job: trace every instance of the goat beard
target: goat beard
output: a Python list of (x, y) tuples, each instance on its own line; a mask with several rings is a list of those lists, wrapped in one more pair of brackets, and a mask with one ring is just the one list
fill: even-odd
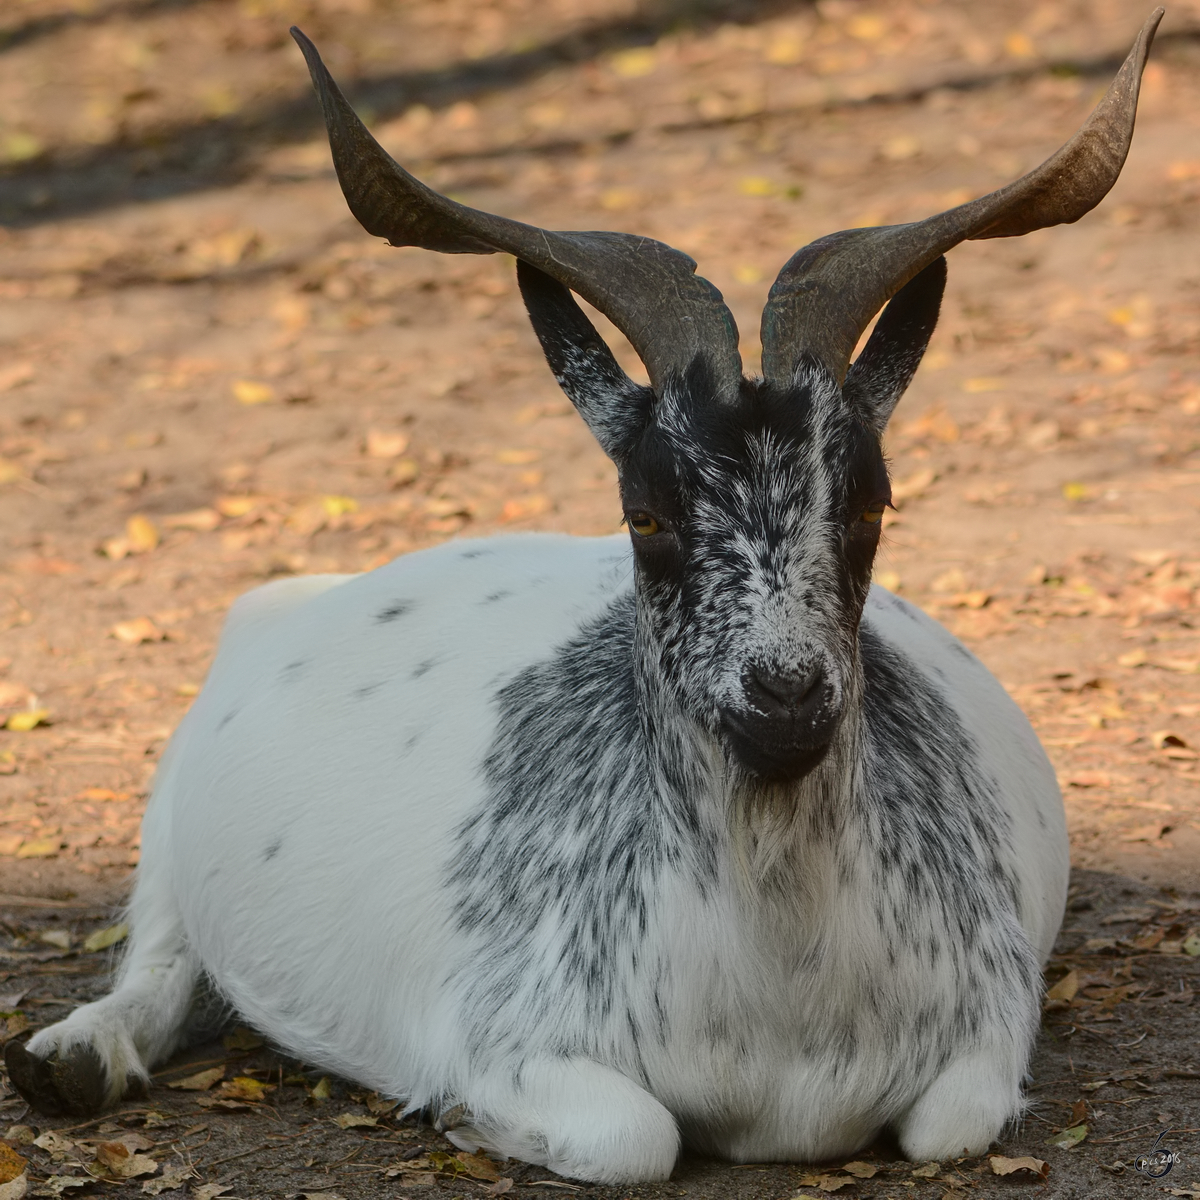
[(731, 773), (727, 811), (735, 868), (743, 887), (757, 898), (769, 894), (807, 906), (821, 888), (820, 881), (836, 861), (838, 839), (852, 810), (861, 781), (858, 747), (858, 698), (847, 697), (847, 711), (820, 763), (799, 781), (768, 780), (735, 767)]

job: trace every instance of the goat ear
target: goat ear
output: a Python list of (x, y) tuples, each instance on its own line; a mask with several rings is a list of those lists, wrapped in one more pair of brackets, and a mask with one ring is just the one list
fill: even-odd
[(848, 371), (843, 388), (844, 398), (878, 433), (882, 433), (896, 405), (909, 385), (923, 357), (937, 322), (947, 274), (946, 259), (942, 256), (920, 272), (895, 295), (887, 305), (863, 351)]
[(654, 401), (653, 389), (639, 386), (625, 374), (608, 347), (565, 285), (519, 259), (517, 263), (518, 282), (533, 328), (540, 341), (548, 363), (559, 384), (610, 458), (618, 461), (649, 418)]

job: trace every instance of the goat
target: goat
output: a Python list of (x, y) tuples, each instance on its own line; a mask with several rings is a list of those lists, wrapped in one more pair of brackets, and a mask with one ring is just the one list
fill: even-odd
[[(879, 439), (935, 328), (949, 249), (965, 239), (1007, 237), (1081, 218), (1111, 189), (1129, 151), (1140, 77), (1162, 10), (1158, 9), (1088, 123), (1043, 166), (1001, 190), (914, 224), (836, 232), (798, 251), (777, 276), (762, 320), (763, 378), (743, 379), (733, 317), (690, 258), (658, 242), (620, 233), (553, 233), (464, 207), (424, 187), (379, 148), (297, 29), (326, 117), (336, 170), (352, 212), (371, 234), (441, 252), (514, 254), (522, 294), (553, 373), (617, 468), (629, 534), (595, 540), (546, 534), (447, 542), (362, 575), (295, 578), (262, 586), (233, 605), (207, 684), (165, 751), (145, 818), (128, 947), (115, 992), (6, 1051), (12, 1082), (41, 1111), (89, 1114), (117, 1101), (178, 1047), (205, 980), (248, 1022), (297, 1057), (438, 1114), (454, 1142), (603, 1184), (667, 1178), (682, 1144), (729, 1160), (821, 1160), (857, 1151), (888, 1130), (914, 1160), (983, 1153), (1014, 1115), (1039, 1018), (1041, 973), (1063, 915), (1068, 865), (1064, 812), (1054, 774), (1030, 726), (990, 673), (939, 624), (870, 581), (890, 486)], [(586, 297), (629, 337), (650, 374), (647, 388), (626, 376), (570, 293)], [(849, 365), (860, 334), (887, 303), (863, 352)]]

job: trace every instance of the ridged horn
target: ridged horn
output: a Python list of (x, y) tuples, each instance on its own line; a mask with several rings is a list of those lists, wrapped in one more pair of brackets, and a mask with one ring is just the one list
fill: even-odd
[(615, 232), (553, 232), (469, 208), (440, 195), (410, 175), (387, 154), (361, 122), (330, 75), (312, 42), (295, 26), (290, 31), (303, 52), (323, 109), (336, 172), (351, 212), (369, 233), (386, 238), (393, 246), (416, 246), (445, 253), (510, 253), (576, 292), (607, 316), (630, 341), (644, 364), (657, 393), (669, 378), (681, 376), (698, 356), (707, 361), (721, 400), (735, 396), (742, 372), (736, 325), (717, 288), (695, 273), (696, 263), (685, 254), (653, 239)]
[(1125, 162), (1132, 137), (1141, 78), (1153, 38), (1165, 10), (1153, 11), (1120, 71), (1083, 127), (1058, 151), (1032, 172), (1002, 189), (916, 223), (841, 231), (817, 240), (797, 252), (781, 270), (771, 290), (762, 318), (763, 374), (769, 380), (787, 383), (804, 354), (813, 355), (839, 383), (843, 382), (857, 340), (876, 313), (898, 291), (927, 266), (963, 240), (1018, 236), (1041, 228), (1076, 221), (1098, 204), (1113, 186)]

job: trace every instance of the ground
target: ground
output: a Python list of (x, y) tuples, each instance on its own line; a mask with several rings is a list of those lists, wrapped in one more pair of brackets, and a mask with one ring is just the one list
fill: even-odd
[[(344, 210), (289, 22), (308, 31), (386, 146), (422, 178), (470, 204), (555, 228), (627, 228), (688, 251), (729, 299), (753, 371), (758, 316), (773, 274), (799, 245), (839, 227), (916, 219), (1005, 183), (1041, 160), (1078, 126), (1131, 43), (1149, 5), (1118, 2), (681, 0), (10, 0), (0, 11), (0, 623), (0, 971), (0, 1038), (49, 1022), (104, 990), (112, 952), (84, 939), (113, 925), (137, 855), (139, 816), (161, 747), (203, 681), (224, 611), (238, 593), (279, 574), (365, 569), (444, 538), (533, 528), (604, 534), (619, 527), (614, 471), (554, 386), (520, 307), (511, 260), (390, 249), (363, 233)], [(737, 1167), (685, 1159), (668, 1185), (587, 1194), (781, 1198), (836, 1189), (860, 1198), (1034, 1189), (1057, 1198), (1200, 1192), (1200, 1074), (1194, 997), (1200, 959), (1200, 541), (1200, 115), (1200, 3), (1169, 10), (1147, 76), (1133, 152), (1114, 193), (1080, 224), (954, 250), (942, 324), (888, 435), (898, 510), (889, 516), (876, 577), (940, 617), (993, 669), (1033, 720), (1063, 782), (1076, 872), (1025, 1119), (993, 1152), (1045, 1161), (1049, 1174), (995, 1175), (989, 1159), (918, 1167), (877, 1146), (854, 1175), (837, 1164)], [(82, 1190), (242, 1195), (453, 1196), (569, 1186), (539, 1170), (459, 1159), (435, 1130), (277, 1056), (247, 1033), (193, 1050), (104, 1123), (42, 1118), (0, 1091), (0, 1197), (24, 1157), (34, 1195), (152, 1170)], [(1133, 1169), (1163, 1129), (1180, 1162), (1160, 1181)], [(206, 1091), (163, 1086), (219, 1066)], [(619, 335), (600, 320), (631, 373), (639, 368)], [(1069, 1150), (1049, 1142), (1086, 1124), (1086, 1137)]]

